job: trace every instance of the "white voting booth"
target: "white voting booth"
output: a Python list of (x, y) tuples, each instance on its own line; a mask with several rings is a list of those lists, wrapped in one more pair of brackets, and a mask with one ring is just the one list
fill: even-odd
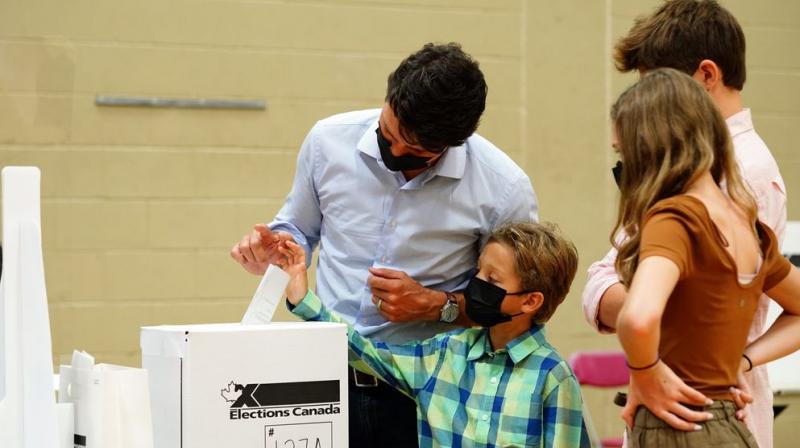
[[(32, 167), (7, 167), (2, 170), (3, 252), (3, 271), (0, 283), (0, 385), (0, 448), (31, 448), (72, 446), (71, 405), (56, 405), (53, 383), (52, 352), (42, 253), (40, 218), (40, 171)], [(63, 423), (59, 432), (59, 413)]]
[[(62, 376), (54, 382), (50, 328), (45, 283), (40, 218), (40, 171), (34, 167), (7, 167), (2, 170), (3, 220), (3, 270), (0, 282), (0, 448), (152, 448), (146, 371), (108, 364), (90, 365), (83, 376), (78, 365), (61, 367)], [(60, 384), (60, 403), (56, 403), (56, 384)], [(79, 434), (75, 432), (76, 426), (83, 426)]]
[[(772, 388), (775, 393), (800, 393), (800, 350), (788, 356), (775, 361), (767, 365), (770, 381)], [(787, 225), (783, 244), (782, 245), (782, 253), (788, 256), (800, 256), (800, 221), (789, 221)], [(767, 329), (782, 312), (782, 308), (773, 301), (770, 304), (767, 320)]]

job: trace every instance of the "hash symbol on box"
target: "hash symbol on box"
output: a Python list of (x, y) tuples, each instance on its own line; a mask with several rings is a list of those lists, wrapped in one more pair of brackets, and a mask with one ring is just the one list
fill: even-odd
[(332, 422), (316, 422), (312, 423), (303, 423), (291, 424), (269, 425), (265, 426), (265, 448), (334, 448), (332, 443), (333, 437), (332, 431), (333, 427)]

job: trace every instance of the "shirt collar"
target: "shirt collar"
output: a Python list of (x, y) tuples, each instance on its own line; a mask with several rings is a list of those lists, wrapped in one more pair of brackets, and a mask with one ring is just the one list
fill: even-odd
[(492, 352), (491, 344), (489, 340), (488, 333), (488, 329), (484, 328), (480, 330), (480, 335), (476, 338), (467, 355), (467, 361), (474, 361), (480, 358), (485, 354)]
[(731, 137), (735, 137), (743, 133), (754, 130), (750, 109), (745, 108), (739, 112), (727, 118), (726, 121)]
[(449, 177), (455, 179), (461, 179), (464, 174), (466, 163), (466, 144), (448, 148), (446, 152), (432, 169), (432, 174), (440, 176)]
[(470, 349), (467, 356), (467, 361), (474, 361), (485, 355), (491, 356), (500, 353), (507, 353), (513, 362), (517, 364), (522, 361), (540, 347), (546, 344), (544, 325), (534, 324), (528, 331), (509, 342), (505, 348), (495, 351), (492, 350), (488, 329), (482, 329), (480, 334)]
[(370, 125), (357, 143), (357, 147), (360, 151), (373, 158), (380, 160), (380, 151), (377, 144), (376, 131), (378, 127), (378, 118), (376, 118), (374, 122)]
[[(431, 170), (431, 177), (436, 176), (441, 176), (459, 179), (463, 177), (465, 171), (466, 161), (466, 144), (449, 148), (446, 152)], [(367, 129), (358, 142), (356, 147), (363, 153), (377, 160), (381, 160), (380, 150), (377, 144), (376, 131), (378, 127), (378, 119), (376, 119)]]

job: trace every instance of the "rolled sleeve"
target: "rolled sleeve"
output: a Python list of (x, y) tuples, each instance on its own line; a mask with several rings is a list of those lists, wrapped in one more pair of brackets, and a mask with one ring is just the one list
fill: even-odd
[[(600, 303), (604, 294), (609, 288), (615, 284), (620, 283), (620, 279), (615, 266), (618, 252), (616, 248), (612, 247), (606, 255), (599, 261), (592, 264), (587, 271), (587, 281), (582, 294), (582, 306), (585, 319), (594, 329), (603, 334), (614, 334), (614, 330), (605, 326), (600, 322), (599, 317)], [(627, 235), (621, 231), (615, 238), (615, 243), (617, 247), (627, 239)]]
[(620, 280), (615, 268), (615, 264), (617, 253), (616, 249), (612, 248), (603, 259), (592, 264), (587, 271), (587, 281), (582, 294), (582, 307), (586, 321), (597, 331), (601, 333), (608, 334), (614, 333), (613, 329), (606, 327), (600, 322), (599, 317), (600, 302), (607, 289), (620, 282)]

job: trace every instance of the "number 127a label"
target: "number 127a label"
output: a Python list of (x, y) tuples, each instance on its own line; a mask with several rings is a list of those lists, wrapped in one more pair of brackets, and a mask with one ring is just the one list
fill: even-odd
[(332, 441), (332, 422), (317, 422), (315, 423), (303, 423), (293, 424), (271, 425), (265, 426), (265, 448), (333, 448)]

